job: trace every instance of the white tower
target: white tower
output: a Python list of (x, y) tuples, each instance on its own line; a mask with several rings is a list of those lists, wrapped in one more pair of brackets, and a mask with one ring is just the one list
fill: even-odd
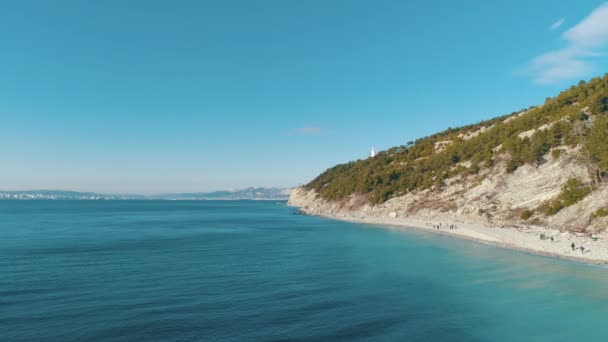
[(373, 146), (371, 149), (370, 156), (371, 158), (375, 157), (376, 153), (375, 149)]

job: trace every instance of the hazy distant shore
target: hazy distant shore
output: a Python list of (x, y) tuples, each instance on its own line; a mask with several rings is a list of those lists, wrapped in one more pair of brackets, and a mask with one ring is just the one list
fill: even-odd
[(229, 190), (210, 192), (174, 193), (151, 195), (129, 194), (112, 194), (89, 192), (83, 192), (59, 190), (37, 190), (15, 191), (0, 191), (0, 200), (287, 200), (292, 189), (288, 188), (255, 188), (252, 187), (238, 190)]
[[(490, 244), (505, 248), (523, 251), (540, 255), (595, 264), (608, 264), (608, 236), (604, 233), (591, 236), (560, 231), (536, 226), (514, 227), (503, 227), (487, 225), (467, 221), (465, 217), (451, 218), (451, 220), (411, 216), (406, 217), (388, 216), (370, 211), (335, 210), (324, 205), (321, 201), (316, 201), (295, 191), (288, 204), (297, 208), (304, 214), (351, 222), (379, 225), (387, 228), (416, 229)], [(456, 226), (455, 230), (449, 227)]]

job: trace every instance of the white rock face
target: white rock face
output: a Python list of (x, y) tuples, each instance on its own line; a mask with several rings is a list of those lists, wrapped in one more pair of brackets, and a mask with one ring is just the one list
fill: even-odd
[(363, 195), (352, 195), (343, 201), (335, 202), (328, 202), (320, 198), (313, 190), (309, 191), (302, 188), (294, 190), (289, 201), (290, 205), (301, 207), (303, 211), (310, 214), (344, 218), (371, 217), (397, 219), (405, 218), (426, 220), (431, 219), (463, 222), (496, 226), (522, 226), (533, 221), (538, 225), (561, 230), (580, 231), (584, 228), (591, 232), (605, 229), (608, 224), (608, 218), (588, 219), (599, 208), (608, 206), (608, 187), (595, 191), (580, 202), (549, 217), (537, 213), (529, 221), (522, 221), (520, 217), (524, 209), (534, 210), (545, 201), (553, 199), (558, 196), (568, 179), (577, 178), (585, 182), (589, 181), (589, 172), (580, 160), (580, 152), (576, 149), (562, 148), (562, 155), (556, 159), (545, 155), (546, 162), (539, 166), (525, 165), (510, 174), (505, 171), (506, 159), (498, 158), (493, 168), (484, 170), (479, 174), (460, 179), (450, 179), (446, 181), (447, 186), (440, 192), (424, 191), (411, 192), (378, 205), (371, 205)]
[(458, 137), (466, 141), (478, 136), (479, 135), (486, 132), (494, 127), (494, 125), (492, 125), (488, 127), (484, 126), (475, 131), (464, 133), (459, 134)]

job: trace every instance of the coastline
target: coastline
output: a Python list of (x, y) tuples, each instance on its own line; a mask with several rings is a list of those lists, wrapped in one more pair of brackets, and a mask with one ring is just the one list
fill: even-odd
[[(474, 241), (499, 247), (544, 256), (598, 265), (608, 265), (608, 238), (605, 233), (595, 234), (595, 239), (583, 234), (575, 234), (568, 232), (536, 226), (513, 227), (503, 226), (495, 226), (471, 222), (462, 217), (441, 220), (435, 217), (419, 217), (415, 216), (401, 217), (394, 215), (383, 215), (372, 210), (356, 211), (343, 209), (338, 211), (324, 203), (315, 202), (311, 203), (303, 203), (297, 199), (289, 201), (288, 206), (297, 207), (302, 214), (349, 222), (375, 225), (381, 228), (414, 229)], [(455, 225), (456, 229), (449, 229), (448, 225)], [(438, 229), (433, 227), (441, 224), (442, 228)], [(541, 234), (547, 237), (544, 240), (540, 238)], [(580, 249), (581, 245), (585, 250), (584, 254)], [(575, 243), (575, 250), (570, 246)], [(311, 201), (309, 196), (306, 202)]]

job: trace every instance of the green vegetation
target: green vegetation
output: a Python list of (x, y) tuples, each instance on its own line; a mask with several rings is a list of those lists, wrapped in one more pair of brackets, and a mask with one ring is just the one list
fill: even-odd
[(560, 149), (554, 149), (551, 153), (552, 158), (557, 159), (561, 156), (562, 152), (562, 150)]
[(533, 212), (535, 211), (526, 209), (522, 212), (520, 217), (521, 217), (522, 220), (527, 220), (535, 213)]
[[(379, 153), (376, 157), (347, 163), (330, 168), (305, 186), (309, 189), (314, 189), (326, 200), (340, 200), (352, 194), (364, 195), (374, 204), (381, 203), (393, 197), (417, 190), (439, 190), (445, 186), (445, 180), (452, 177), (474, 175), (495, 164), (499, 155), (506, 160), (506, 171), (514, 172), (524, 164), (539, 165), (545, 162), (544, 156), (554, 148), (582, 146), (586, 162), (595, 172), (594, 186), (604, 183), (608, 176), (608, 75), (579, 84), (546, 101), (544, 105), (528, 109), (525, 115), (517, 116), (521, 111), (475, 124), (457, 128), (449, 128), (444, 131)], [(441, 141), (445, 147), (436, 149)]]
[(595, 170), (596, 182), (603, 184), (608, 180), (608, 114), (596, 116), (587, 138), (585, 146), (589, 160), (589, 164), (593, 165)]
[(605, 208), (599, 208), (591, 215), (590, 219), (592, 220), (596, 218), (600, 218), (608, 216), (608, 210)]
[(556, 199), (543, 203), (539, 208), (540, 211), (547, 215), (554, 215), (562, 209), (577, 203), (590, 193), (592, 192), (592, 188), (590, 186), (583, 184), (579, 179), (572, 178), (567, 181), (560, 194)]

